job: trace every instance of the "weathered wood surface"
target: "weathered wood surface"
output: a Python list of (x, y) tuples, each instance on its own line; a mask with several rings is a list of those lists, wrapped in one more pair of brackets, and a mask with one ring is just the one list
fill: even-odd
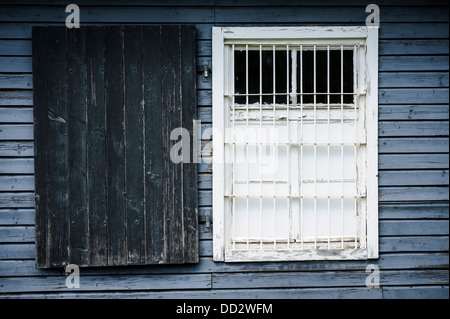
[[(126, 27), (108, 26), (68, 30), (63, 27), (44, 27), (33, 30), (35, 38), (48, 36), (48, 41), (33, 42), (33, 50), (38, 58), (41, 53), (47, 60), (47, 64), (34, 63), (35, 133), (32, 124), (0, 125), (0, 140), (32, 140), (35, 136), (35, 154), (40, 166), (36, 168), (36, 234), (38, 267), (59, 267), (67, 263), (75, 263), (80, 266), (109, 266), (162, 263), (192, 263), (198, 261), (197, 178), (196, 164), (189, 160), (182, 164), (172, 162), (170, 152), (173, 142), (170, 135), (172, 130), (182, 126), (191, 131), (196, 108), (195, 87), (196, 38), (194, 26)], [(146, 184), (156, 175), (160, 174), (161, 194), (146, 191)], [(162, 231), (158, 247), (147, 248), (147, 238), (159, 238), (154, 230), (161, 226)], [(150, 96), (145, 92), (157, 92), (154, 85), (158, 79), (151, 82), (148, 77), (160, 74), (161, 89), (159, 96)], [(1, 193), (0, 208), (11, 204), (17, 197)], [(154, 31), (161, 46), (156, 46), (145, 36)], [(162, 158), (162, 168), (146, 169), (146, 163), (154, 163)], [(41, 85), (41, 78), (46, 79), (47, 91)], [(30, 194), (19, 193), (31, 201)], [(151, 219), (156, 215), (160, 220)]]

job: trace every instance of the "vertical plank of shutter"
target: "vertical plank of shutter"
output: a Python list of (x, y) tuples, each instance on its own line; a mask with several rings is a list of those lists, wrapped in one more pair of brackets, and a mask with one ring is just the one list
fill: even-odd
[(38, 268), (43, 268), (48, 267), (48, 253), (47, 249), (48, 245), (47, 237), (48, 233), (47, 226), (47, 209), (46, 205), (47, 199), (46, 187), (47, 183), (47, 158), (48, 154), (47, 133), (48, 126), (47, 103), (48, 96), (47, 75), (47, 63), (45, 63), (47, 58), (48, 27), (34, 27), (32, 31), (33, 33), (33, 45), (32, 49), (33, 61), (34, 97), (33, 95), (34, 111), (34, 132), (35, 192), (35, 204), (36, 262)]
[(87, 115), (88, 119), (87, 126), (87, 155), (88, 159), (87, 168), (88, 174), (87, 179), (89, 204), (88, 208), (89, 212), (89, 266), (102, 266), (107, 265), (107, 217), (106, 213), (107, 204), (106, 157), (106, 129), (104, 64), (104, 27), (94, 27), (88, 27), (85, 33), (86, 61), (86, 79), (87, 83), (86, 92), (87, 97), (86, 102)]
[(184, 243), (183, 238), (182, 193), (181, 185), (182, 181), (182, 166), (173, 162), (170, 157), (170, 150), (173, 143), (170, 139), (170, 134), (172, 130), (181, 126), (181, 101), (180, 97), (181, 93), (180, 76), (180, 26), (162, 26), (162, 66), (163, 70), (162, 83), (162, 126), (163, 174), (163, 196), (165, 224), (164, 230), (167, 258), (167, 263), (181, 263), (183, 258)]
[(144, 161), (143, 144), (144, 140), (143, 131), (143, 114), (142, 79), (141, 64), (142, 44), (141, 27), (135, 26), (131, 26), (124, 29), (124, 59), (125, 81), (125, 150), (126, 158), (125, 162), (126, 192), (127, 264), (143, 264), (145, 257), (144, 211), (144, 178), (143, 171)]
[[(181, 27), (181, 80), (182, 90), (181, 94), (182, 98), (181, 110), (182, 114), (182, 127), (187, 129), (192, 137), (194, 136), (193, 131), (193, 120), (196, 119), (196, 79), (195, 75), (196, 71), (196, 28), (192, 26)], [(182, 208), (183, 212), (184, 256), (184, 263), (198, 263), (198, 245), (197, 194), (197, 165), (189, 153), (189, 163), (182, 163), (183, 173), (182, 181), (183, 197)], [(193, 142), (192, 145), (197, 145)]]
[(108, 262), (108, 265), (126, 265), (126, 223), (125, 186), (125, 166), (124, 111), (123, 44), (123, 28), (109, 27), (105, 27), (105, 64), (104, 68), (105, 76), (105, 91), (106, 117), (107, 130), (106, 141), (107, 181), (107, 196), (108, 200), (107, 211)]
[(84, 35), (84, 29), (67, 29), (66, 33), (67, 37), (66, 65), (67, 87), (67, 101), (68, 119), (67, 123), (68, 131), (68, 165), (69, 183), (68, 187), (69, 197), (69, 207), (68, 211), (69, 225), (69, 262), (82, 266), (88, 266), (88, 228), (87, 185), (86, 180), (87, 176), (86, 123), (86, 100), (85, 71), (84, 52), (85, 48)]
[(157, 26), (144, 26), (143, 29), (142, 65), (144, 97), (145, 105), (144, 112), (145, 124), (144, 128), (145, 134), (145, 187), (146, 209), (145, 231), (146, 241), (146, 263), (150, 264), (164, 263), (166, 259), (164, 247), (164, 225), (162, 169), (162, 106), (161, 83), (161, 27)]
[(47, 141), (49, 150), (48, 155), (47, 170), (48, 174), (47, 187), (47, 194), (52, 196), (47, 196), (48, 222), (49, 241), (50, 243), (49, 252), (50, 266), (55, 267), (59, 267), (66, 263), (68, 258), (68, 240), (69, 236), (68, 213), (68, 162), (67, 158), (68, 152), (68, 118), (66, 94), (66, 28), (49, 28), (49, 42), (47, 59), (48, 85), (48, 91), (47, 102), (49, 115)]

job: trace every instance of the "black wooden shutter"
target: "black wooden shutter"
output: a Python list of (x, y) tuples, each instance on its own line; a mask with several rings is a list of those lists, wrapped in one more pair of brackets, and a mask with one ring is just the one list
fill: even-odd
[(191, 156), (190, 163), (173, 163), (170, 159), (170, 149), (177, 141), (170, 141), (170, 132), (177, 127), (186, 128), (192, 134), (196, 110), (196, 60), (195, 26), (91, 26), (78, 29), (68, 29), (64, 27), (33, 27), (33, 65), (36, 203), (36, 262), (38, 268), (60, 267), (69, 263), (86, 266), (192, 263), (198, 263), (197, 168)]

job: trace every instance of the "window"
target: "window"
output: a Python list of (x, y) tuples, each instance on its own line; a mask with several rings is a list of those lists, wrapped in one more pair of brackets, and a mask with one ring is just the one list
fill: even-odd
[(365, 259), (378, 257), (377, 144), (377, 102), (378, 32), (376, 28), (354, 27), (252, 28), (213, 28), (213, 144), (214, 156), (213, 169), (214, 261), (253, 261)]

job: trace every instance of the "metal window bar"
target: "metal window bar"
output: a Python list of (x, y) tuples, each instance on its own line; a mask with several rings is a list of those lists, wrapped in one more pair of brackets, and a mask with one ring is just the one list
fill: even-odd
[(235, 128), (235, 102), (234, 73), (234, 69), (235, 63), (234, 59), (235, 51), (235, 47), (236, 46), (232, 45), (231, 56), (231, 65), (233, 66), (231, 69), (231, 75), (232, 83), (231, 92), (233, 92), (232, 97), (232, 154), (233, 158), (232, 169), (232, 234), (233, 232), (232, 239), (232, 245), (233, 249), (236, 249), (236, 207), (236, 195), (235, 188), (236, 190), (235, 179), (235, 175), (236, 153)]
[(300, 135), (301, 133), (300, 140), (301, 143), (300, 148), (300, 235), (301, 249), (304, 249), (304, 243), (303, 234), (304, 236), (303, 227), (303, 223), (304, 201), (303, 196), (304, 192), (303, 177), (304, 179), (303, 172), (303, 145), (304, 139), (303, 135), (304, 131), (303, 124), (303, 111), (304, 113), (303, 106), (303, 47), (301, 44), (300, 47), (300, 103), (301, 114), (300, 119)]
[(249, 145), (248, 141), (249, 125), (249, 89), (248, 80), (249, 76), (248, 61), (248, 45), (246, 45), (246, 81), (246, 110), (247, 114), (246, 125), (246, 129), (247, 137), (245, 146), (246, 148), (245, 153), (247, 177), (246, 181), (247, 185), (246, 202), (246, 207), (247, 227), (247, 251), (249, 248), (250, 226), (249, 201)]
[(331, 170), (330, 151), (331, 134), (330, 133), (331, 130), (330, 125), (330, 48), (331, 47), (327, 46), (327, 116), (327, 123), (328, 135), (327, 142), (328, 140), (327, 147), (327, 153), (328, 175), (328, 185), (327, 208), (328, 230), (328, 249), (332, 248), (331, 247), (330, 239), (331, 233), (331, 229), (330, 208), (331, 201), (330, 196), (331, 195), (330, 180), (331, 176), (330, 175)]
[(314, 190), (314, 249), (317, 249), (317, 116), (316, 97), (317, 97), (316, 93), (317, 87), (316, 88), (317, 83), (316, 68), (316, 47), (314, 44), (313, 51), (313, 90), (314, 96), (313, 94), (314, 114), (314, 137), (313, 156)]
[[(281, 120), (284, 109), (286, 113), (286, 129), (287, 135), (285, 139), (286, 151), (287, 179), (282, 181), (277, 174), (278, 164), (278, 153), (281, 141), (275, 136), (270, 137), (274, 159), (273, 190), (273, 218), (274, 222), (273, 247), (277, 250), (277, 245), (284, 242), (284, 236), (278, 239), (277, 229), (277, 198), (286, 196), (286, 223), (287, 231), (286, 248), (290, 249), (295, 236), (299, 236), (301, 249), (305, 248), (304, 244), (312, 242), (310, 238), (305, 238), (304, 227), (304, 199), (311, 196), (313, 200), (314, 232), (314, 249), (323, 248), (324, 239), (329, 250), (339, 237), (343, 250), (351, 237), (345, 238), (345, 231), (350, 221), (345, 212), (348, 182), (354, 182), (353, 188), (357, 192), (353, 195), (354, 249), (358, 248), (359, 229), (358, 209), (359, 201), (357, 179), (358, 175), (357, 168), (359, 142), (358, 141), (358, 83), (356, 68), (359, 45), (353, 45), (353, 93), (344, 93), (344, 45), (333, 48), (328, 45), (320, 50), (326, 50), (326, 104), (317, 104), (317, 89), (318, 81), (317, 67), (318, 57), (316, 44), (306, 48), (300, 43), (299, 50), (286, 45), (286, 93), (277, 93), (276, 71), (276, 51), (281, 49), (272, 44), (273, 70), (272, 111), (272, 125), (275, 133), (278, 119), (277, 113)], [(245, 164), (247, 169), (246, 180), (246, 214), (238, 218), (247, 218), (247, 235), (245, 240), (236, 237), (236, 200), (243, 192), (236, 193), (236, 184), (243, 182), (236, 179), (235, 163), (237, 154), (236, 127), (236, 120), (243, 120), (236, 117), (239, 106), (235, 102), (235, 96), (243, 95), (234, 93), (234, 73), (232, 84), (232, 117), (231, 121), (232, 137), (232, 154), (234, 162), (232, 166), (232, 230), (233, 234), (232, 245), (236, 250), (236, 242), (246, 243), (246, 249), (250, 250), (250, 245), (259, 241), (259, 248), (264, 250), (267, 239), (263, 226), (266, 221), (263, 212), (263, 186), (266, 181), (263, 180), (261, 167), (263, 142), (262, 137), (263, 119), (266, 108), (263, 104), (263, 46), (259, 44), (259, 93), (254, 95), (259, 95), (259, 129), (258, 151), (260, 163), (258, 181), (253, 181), (250, 177), (249, 164), (250, 156), (249, 141), (245, 141)], [(330, 85), (330, 49), (340, 51), (340, 103), (332, 104)], [(251, 236), (250, 209), (250, 197), (255, 195), (250, 193), (250, 185), (255, 182), (259, 183), (259, 240), (255, 241)], [(306, 49), (313, 52), (313, 93), (304, 93), (303, 70), (303, 53)], [(291, 180), (291, 150), (292, 146), (299, 146), (299, 170), (295, 173), (300, 175), (300, 195), (293, 194)], [(249, 83), (249, 45), (245, 45), (245, 126), (248, 133), (250, 124)], [(327, 198), (326, 212), (328, 228), (326, 237), (321, 236), (319, 246), (318, 227), (318, 198)], [(341, 222), (341, 236), (332, 236), (331, 227), (332, 198), (340, 198)], [(341, 173), (339, 178), (331, 178), (331, 145), (340, 145)], [(304, 176), (304, 145), (313, 145), (313, 179), (309, 181)], [(318, 179), (318, 145), (326, 145), (327, 177)], [(346, 174), (345, 161), (346, 147), (352, 145), (353, 150), (354, 178), (345, 178)], [(291, 115), (298, 111), (300, 124), (300, 142), (292, 141), (290, 124)], [(292, 227), (293, 217), (292, 198), (300, 198), (300, 203), (299, 220), (300, 229), (295, 233)], [(312, 111), (312, 119), (306, 118), (313, 127), (312, 143), (304, 138), (304, 110)], [(331, 121), (340, 121), (340, 142), (331, 142)], [(349, 119), (353, 120), (354, 129), (354, 140), (346, 143), (344, 125)], [(326, 123), (328, 136), (325, 142), (318, 140), (318, 122)], [(287, 195), (277, 195), (277, 186), (280, 182), (287, 185)], [(314, 196), (305, 195), (305, 183), (313, 182)], [(331, 192), (331, 184), (340, 181), (341, 189), (340, 195)], [(318, 195), (318, 183), (327, 183), (327, 190), (324, 195)], [(303, 97), (309, 94), (313, 96), (313, 104), (304, 106)], [(277, 95), (286, 94), (286, 104), (277, 104)], [(353, 94), (353, 103), (344, 103), (345, 94)], [(235, 47), (233, 43), (230, 56), (231, 65), (234, 65)], [(336, 118), (336, 113), (331, 112), (339, 105), (340, 117)], [(297, 94), (297, 75), (300, 79), (299, 92)], [(322, 110), (318, 118), (318, 109), (327, 111), (325, 118)], [(353, 108), (353, 119), (349, 108), (350, 104)], [(299, 52), (299, 66), (297, 66), (297, 52)], [(291, 113), (291, 104), (294, 108), (294, 113)]]
[(260, 188), (260, 195), (259, 200), (260, 208), (259, 206), (260, 214), (260, 249), (263, 250), (263, 224), (262, 201), (262, 158), (262, 114), (262, 76), (263, 78), (262, 71), (262, 45), (260, 45), (259, 48), (259, 91), (260, 95), (259, 100), (259, 108), (260, 112), (259, 121), (259, 166)]
[(343, 63), (344, 65), (343, 52), (343, 48), (342, 44), (340, 48), (341, 56), (340, 54), (341, 62), (341, 74), (340, 72), (341, 80), (341, 120), (341, 163), (342, 167), (341, 168), (341, 189), (342, 193), (341, 200), (342, 224), (341, 248), (344, 249), (344, 234), (345, 236), (344, 229), (345, 222), (344, 201), (344, 113), (343, 109), (344, 97), (343, 93), (344, 89), (343, 90), (344, 84), (343, 86), (344, 79), (343, 74), (344, 70)]
[(289, 112), (290, 92), (290, 86), (289, 75), (290, 67), (289, 58), (290, 52), (288, 44), (286, 47), (286, 104), (286, 108), (287, 117), (286, 115), (287, 137), (287, 151), (286, 149), (287, 157), (287, 180), (288, 178), (287, 184), (288, 188), (287, 203), (287, 249), (290, 249), (291, 231), (291, 196), (290, 198), (291, 192), (291, 182), (290, 171), (291, 171), (290, 167), (291, 163), (290, 158), (290, 116)]
[[(274, 250), (277, 246), (277, 238), (276, 229), (277, 225), (276, 206), (276, 186), (277, 178), (276, 174), (277, 164), (277, 152), (275, 140), (275, 136), (272, 136), (273, 140), (273, 147), (275, 159), (274, 164), (273, 184), (274, 188), (273, 199), (274, 226)], [(275, 135), (276, 122), (275, 124), (276, 112), (276, 107), (275, 109), (276, 101), (276, 47), (277, 46), (273, 45), (273, 125), (274, 133)]]
[(355, 249), (359, 248), (358, 247), (358, 218), (357, 211), (358, 200), (357, 196), (358, 192), (357, 187), (358, 184), (357, 179), (357, 138), (358, 134), (357, 125), (357, 94), (356, 96), (357, 88), (357, 80), (356, 65), (357, 47), (356, 44), (353, 48), (353, 90), (354, 96), (353, 100), (354, 104), (354, 144), (353, 151), (355, 182), (354, 188), (355, 193), (354, 200), (354, 225), (355, 229), (354, 233), (355, 239), (354, 238), (355, 244)]

